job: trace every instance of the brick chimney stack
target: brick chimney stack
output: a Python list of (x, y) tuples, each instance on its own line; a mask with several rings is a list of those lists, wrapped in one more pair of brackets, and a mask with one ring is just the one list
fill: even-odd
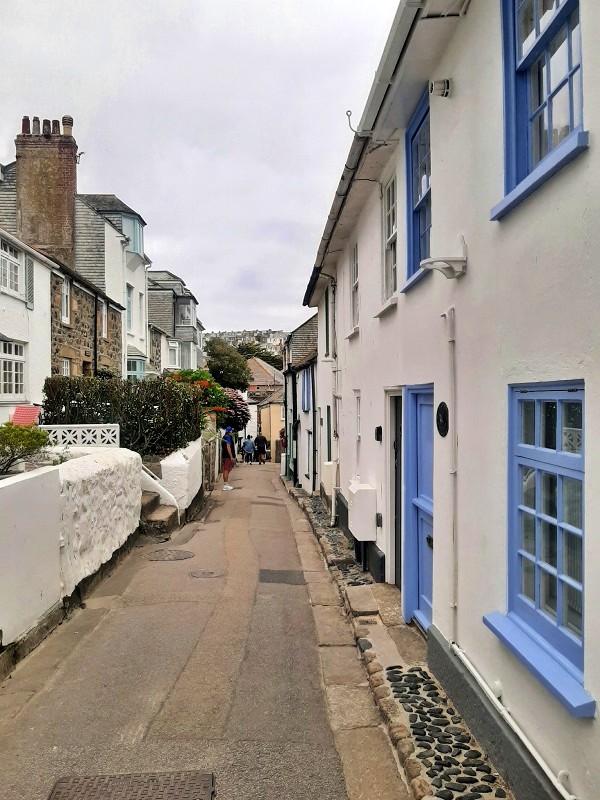
[(22, 117), (22, 131), (16, 138), (16, 175), (17, 235), (26, 242), (69, 266), (73, 267), (74, 237), (74, 215), (76, 190), (77, 144), (72, 135), (72, 117), (63, 117), (63, 133), (61, 134), (59, 120), (43, 120), (41, 133), (39, 117), (33, 117), (33, 126), (28, 117)]

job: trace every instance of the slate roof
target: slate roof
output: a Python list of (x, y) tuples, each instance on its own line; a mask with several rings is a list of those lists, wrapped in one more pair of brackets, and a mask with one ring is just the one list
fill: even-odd
[(74, 263), (75, 269), (82, 275), (93, 282), (100, 288), (105, 290), (105, 221), (102, 216), (93, 209), (84, 201), (80, 197), (76, 197), (75, 204), (75, 230)]
[(127, 345), (127, 356), (138, 358), (146, 358), (146, 355), (141, 351), (135, 347), (131, 345)]
[(284, 377), (282, 372), (258, 357), (250, 357), (246, 362), (253, 378), (252, 383), (258, 385), (275, 385), (284, 383)]
[(9, 232), (16, 235), (17, 229), (16, 194), (16, 162), (1, 167), (4, 179), (0, 184), (0, 226)]
[(148, 321), (167, 333), (168, 336), (174, 336), (174, 314), (173, 299), (174, 295), (172, 289), (151, 288), (148, 292)]
[(284, 397), (284, 389), (282, 385), (258, 404), (261, 407), (267, 406), (273, 404), (279, 404), (283, 403)]
[(318, 342), (318, 315), (316, 314), (304, 323), (291, 332), (286, 340), (285, 345), (289, 350), (290, 366), (294, 368), (299, 368), (312, 359), (316, 353)]
[(77, 196), (81, 198), (99, 213), (108, 215), (117, 214), (119, 215), (123, 213), (135, 216), (139, 218), (143, 225), (147, 225), (141, 215), (126, 204), (113, 194), (80, 194)]

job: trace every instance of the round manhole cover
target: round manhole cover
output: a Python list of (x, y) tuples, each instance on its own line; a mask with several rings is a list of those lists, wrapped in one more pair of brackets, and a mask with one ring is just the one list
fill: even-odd
[(191, 571), (189, 574), (190, 577), (195, 578), (215, 578), (223, 576), (225, 573), (222, 571), (214, 571), (206, 569), (200, 569), (202, 570)]
[(194, 557), (194, 553), (190, 551), (180, 550), (161, 549), (151, 553), (148, 557), (150, 561), (174, 561), (188, 559)]

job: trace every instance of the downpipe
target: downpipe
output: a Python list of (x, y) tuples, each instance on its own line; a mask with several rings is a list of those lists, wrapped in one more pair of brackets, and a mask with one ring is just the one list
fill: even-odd
[(453, 653), (461, 662), (465, 666), (494, 708), (527, 749), (532, 758), (548, 778), (556, 790), (564, 800), (579, 800), (579, 797), (570, 793), (565, 784), (569, 777), (569, 771), (565, 769), (560, 770), (556, 776), (538, 750), (512, 716), (508, 708), (501, 703), (464, 652), (456, 643), (452, 642), (450, 646)]

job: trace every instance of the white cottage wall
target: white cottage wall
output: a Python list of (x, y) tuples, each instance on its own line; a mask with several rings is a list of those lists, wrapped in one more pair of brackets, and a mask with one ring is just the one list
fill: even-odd
[[(600, 331), (594, 321), (600, 293), (593, 262), (599, 246), (600, 230), (592, 221), (600, 199), (600, 171), (592, 133), (600, 128), (600, 106), (593, 77), (600, 67), (600, 53), (592, 40), (600, 25), (600, 8), (590, 0), (581, 0), (586, 130), (591, 130), (591, 149), (565, 168), (499, 223), (489, 221), (490, 210), (503, 196), (503, 123), (501, 30), (498, 4), (471, 4), (435, 73), (453, 77), (453, 96), (431, 99), (432, 199), (432, 256), (460, 255), (461, 234), (469, 247), (467, 276), (451, 281), (435, 271), (405, 293), (382, 315), (381, 282), (382, 260), (380, 187), (375, 186), (337, 264), (340, 391), (342, 395), (340, 458), (342, 492), (356, 478), (376, 486), (384, 522), (376, 543), (386, 554), (386, 580), (393, 581), (393, 522), (389, 454), (390, 421), (386, 389), (411, 385), (434, 384), (434, 408), (442, 399), (451, 404), (448, 335), (443, 314), (451, 305), (456, 309), (458, 474), (459, 591), (456, 629), (452, 609), (452, 437), (434, 436), (434, 549), (433, 623), (449, 641), (455, 638), (488, 682), (501, 681), (504, 701), (553, 769), (570, 769), (572, 790), (584, 800), (592, 800), (600, 780), (600, 738), (588, 721), (573, 719), (483, 625), (483, 614), (507, 608), (507, 444), (509, 383), (584, 379), (586, 390), (586, 441), (593, 442), (600, 433), (600, 378), (597, 367), (600, 352)], [(600, 544), (589, 534), (585, 544), (586, 597), (585, 687), (600, 700), (600, 604), (593, 577), (600, 558)], [(380, 177), (383, 185), (395, 169), (398, 188), (398, 280), (401, 288), (406, 274), (404, 143), (400, 130), (400, 143)], [(590, 489), (600, 481), (600, 456), (587, 446), (585, 515), (587, 531), (594, 531), (600, 521), (600, 498)], [(350, 337), (349, 251), (356, 240), (359, 247), (360, 303), (359, 333)], [(357, 390), (361, 396), (361, 441), (357, 448), (355, 401)], [(384, 443), (374, 441), (376, 425), (384, 425)]]
[[(0, 293), (0, 333), (10, 339), (26, 343), (25, 387), (26, 397), (21, 403), (41, 403), (43, 398), (43, 387), (45, 379), (51, 374), (51, 360), (50, 343), (51, 339), (50, 316), (50, 269), (34, 259), (34, 300), (33, 309), (28, 309), (24, 300), (4, 292)], [(15, 402), (4, 402), (0, 400), (0, 424), (7, 421), (14, 411)]]

